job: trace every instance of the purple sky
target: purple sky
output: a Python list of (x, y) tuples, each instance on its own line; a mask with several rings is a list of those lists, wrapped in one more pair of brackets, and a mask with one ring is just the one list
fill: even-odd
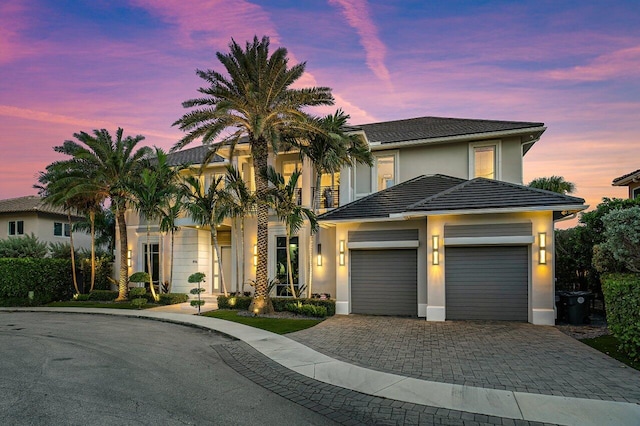
[(317, 111), (320, 115), (341, 107), (352, 116), (351, 124), (425, 116), (541, 121), (549, 128), (525, 159), (525, 183), (538, 176), (560, 175), (577, 184), (577, 194), (594, 207), (604, 197), (624, 197), (625, 189), (610, 186), (613, 178), (639, 168), (640, 100), (640, 1), (482, 1), (401, 1), (329, 0), (325, 1), (161, 0), (3, 0), (0, 4), (0, 144), (4, 149), (0, 161), (0, 199), (33, 194), (36, 174), (59, 157), (52, 149), (78, 131), (106, 128), (113, 133), (121, 126), (128, 135), (143, 134), (147, 144), (169, 149), (182, 134), (170, 124), (184, 113), (180, 102), (195, 96), (201, 81), (194, 75), (195, 68), (221, 69), (214, 52), (226, 50), (231, 37), (242, 43), (255, 35), (269, 35), (273, 45), (287, 47), (293, 62), (308, 61), (302, 84), (332, 87), (337, 106)]

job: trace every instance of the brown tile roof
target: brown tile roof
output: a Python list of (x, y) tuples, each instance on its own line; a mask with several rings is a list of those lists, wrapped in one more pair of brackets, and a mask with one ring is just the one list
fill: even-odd
[[(625, 181), (629, 178), (636, 177), (640, 177), (640, 169), (639, 169), (632, 172), (626, 174), (622, 176), (618, 177), (613, 180), (612, 185), (616, 186), (619, 185), (626, 185), (620, 181)], [(638, 175), (636, 176), (633, 175)]]
[(364, 130), (370, 143), (378, 143), (383, 144), (419, 140), (437, 139), (467, 135), (539, 128), (544, 127), (544, 123), (536, 122), (503, 121), (491, 120), (435, 117), (421, 117), (417, 118), (366, 124), (357, 126), (350, 126), (348, 130), (359, 129)]
[[(27, 212), (44, 213), (67, 216), (67, 212), (61, 207), (56, 207), (46, 204), (40, 196), (27, 196), (2, 200), (0, 200), (0, 213), (23, 213)], [(81, 216), (72, 215), (77, 218)]]

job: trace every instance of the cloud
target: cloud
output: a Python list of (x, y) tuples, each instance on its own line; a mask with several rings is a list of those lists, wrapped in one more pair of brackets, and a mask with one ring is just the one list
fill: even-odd
[(548, 72), (548, 77), (552, 79), (559, 80), (590, 81), (600, 81), (623, 77), (638, 76), (640, 73), (640, 45), (622, 49), (610, 53), (606, 53), (599, 56), (586, 65), (582, 65), (569, 68), (559, 69)]
[(390, 84), (390, 77), (389, 72), (385, 65), (386, 47), (383, 42), (379, 39), (377, 28), (370, 15), (366, 0), (329, 0), (329, 4), (341, 8), (343, 15), (351, 26), (356, 30), (360, 37), (360, 41), (365, 50), (366, 56), (366, 62), (368, 66), (379, 79), (384, 81)]
[(0, 5), (0, 64), (9, 63), (18, 59), (35, 54), (40, 51), (37, 43), (28, 43), (21, 37), (21, 33), (29, 27), (28, 19), (26, 17), (27, 8), (25, 2), (20, 0), (4, 0)]

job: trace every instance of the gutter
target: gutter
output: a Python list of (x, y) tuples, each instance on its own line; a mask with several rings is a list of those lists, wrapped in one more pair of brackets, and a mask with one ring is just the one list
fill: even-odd
[(407, 219), (432, 216), (447, 215), (459, 215), (482, 214), (518, 213), (524, 213), (538, 211), (569, 211), (577, 213), (588, 208), (588, 205), (556, 205), (554, 206), (515, 207), (509, 208), (494, 208), (476, 209), (454, 210), (442, 210), (426, 211), (406, 212), (390, 215), (390, 217), (399, 218), (401, 217)]

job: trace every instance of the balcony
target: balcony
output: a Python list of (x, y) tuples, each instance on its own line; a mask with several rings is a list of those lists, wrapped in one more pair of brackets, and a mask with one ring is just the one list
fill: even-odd
[(312, 188), (312, 192), (315, 197), (319, 197), (318, 200), (319, 200), (318, 207), (321, 209), (330, 209), (338, 207), (340, 198), (339, 193), (339, 186), (321, 186), (319, 191), (316, 191), (316, 187)]

